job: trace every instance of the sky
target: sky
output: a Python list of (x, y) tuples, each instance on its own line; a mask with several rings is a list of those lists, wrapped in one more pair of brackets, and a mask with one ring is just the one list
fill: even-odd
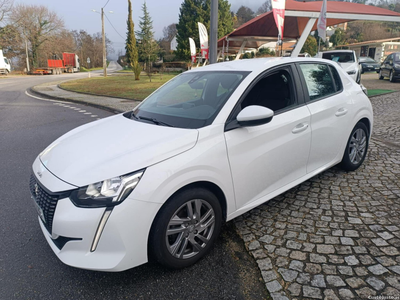
[[(93, 9), (100, 12), (102, 7), (105, 5), (104, 11), (108, 18), (105, 18), (105, 30), (107, 37), (112, 41), (115, 51), (114, 60), (120, 49), (124, 52), (127, 27), (126, 23), (128, 12), (128, 0), (22, 0), (15, 0), (14, 4), (37, 5), (43, 5), (55, 12), (64, 20), (65, 27), (70, 30), (84, 30), (91, 34), (101, 31), (101, 15), (92, 11)], [(179, 10), (183, 0), (146, 0), (147, 7), (153, 22), (153, 26), (155, 33), (155, 38), (158, 39), (162, 37), (163, 28), (173, 23), (178, 23), (179, 19)], [(260, 7), (265, 0), (228, 0), (231, 5), (231, 10), (236, 12), (241, 5), (249, 6), (254, 12)], [(133, 19), (135, 26), (135, 30), (138, 30), (139, 18), (143, 15), (142, 10), (143, 1), (132, 0)]]

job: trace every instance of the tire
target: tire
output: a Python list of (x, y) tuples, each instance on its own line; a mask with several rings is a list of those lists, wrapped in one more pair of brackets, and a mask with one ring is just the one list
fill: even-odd
[[(222, 211), (218, 199), (213, 193), (206, 189), (200, 188), (193, 188), (184, 190), (171, 197), (160, 210), (155, 219), (152, 226), (149, 238), (149, 256), (165, 266), (174, 269), (178, 269), (187, 267), (195, 263), (203, 257), (210, 251), (215, 240), (219, 234), (221, 228), (222, 218)], [(200, 210), (200, 220), (198, 215)], [(174, 219), (173, 225), (170, 223)]]
[(342, 160), (339, 166), (344, 170), (349, 171), (353, 171), (359, 168), (365, 159), (368, 148), (369, 142), (369, 135), (368, 130), (365, 124), (358, 122), (352, 131), (348, 140)]
[(379, 80), (383, 80), (384, 78), (383, 74), (382, 76), (382, 71), (380, 68), (379, 75)]
[(393, 70), (392, 70), (389, 75), (389, 81), (391, 82), (395, 82), (395, 79), (393, 73), (394, 73)]

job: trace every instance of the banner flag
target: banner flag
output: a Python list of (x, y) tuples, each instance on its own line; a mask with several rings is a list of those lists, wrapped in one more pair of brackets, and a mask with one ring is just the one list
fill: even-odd
[(192, 63), (195, 63), (196, 61), (196, 46), (194, 40), (191, 38), (189, 38), (189, 40), (191, 55)]
[(284, 27), (285, 7), (285, 0), (273, 0), (271, 1), (273, 13), (276, 25), (278, 29), (278, 41), (281, 41), (283, 38)]
[(323, 1), (319, 17), (318, 24), (317, 22), (318, 36), (325, 42), (326, 40), (326, 34), (327, 20), (326, 16), (327, 4), (327, 0), (323, 0)]
[(209, 48), (208, 45), (208, 35), (206, 27), (202, 23), (198, 22), (199, 33), (200, 39), (201, 51), (201, 55), (203, 58), (208, 59)]

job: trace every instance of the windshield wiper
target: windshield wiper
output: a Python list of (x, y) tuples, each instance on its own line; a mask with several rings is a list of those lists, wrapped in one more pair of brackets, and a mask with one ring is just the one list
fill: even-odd
[(142, 120), (150, 121), (157, 125), (161, 125), (170, 127), (174, 127), (172, 125), (158, 120), (154, 118), (145, 117), (141, 116), (138, 116), (138, 117), (133, 114), (132, 114), (134, 117)]

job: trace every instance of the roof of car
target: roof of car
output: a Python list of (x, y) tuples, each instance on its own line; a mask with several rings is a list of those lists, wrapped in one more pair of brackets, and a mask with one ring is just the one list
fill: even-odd
[(307, 57), (294, 57), (296, 58), (288, 57), (270, 57), (268, 58), (261, 58), (245, 59), (232, 61), (213, 64), (205, 66), (206, 67), (195, 68), (188, 72), (209, 71), (247, 71), (260, 72), (276, 65), (295, 62), (315, 62), (319, 61), (327, 64), (327, 60), (323, 59)]
[(343, 50), (339, 49), (341, 50), (337, 49), (339, 50), (332, 50), (321, 52), (322, 53), (332, 53), (343, 52), (343, 53), (350, 52), (348, 53), (352, 52), (351, 53), (355, 51), (353, 50)]

